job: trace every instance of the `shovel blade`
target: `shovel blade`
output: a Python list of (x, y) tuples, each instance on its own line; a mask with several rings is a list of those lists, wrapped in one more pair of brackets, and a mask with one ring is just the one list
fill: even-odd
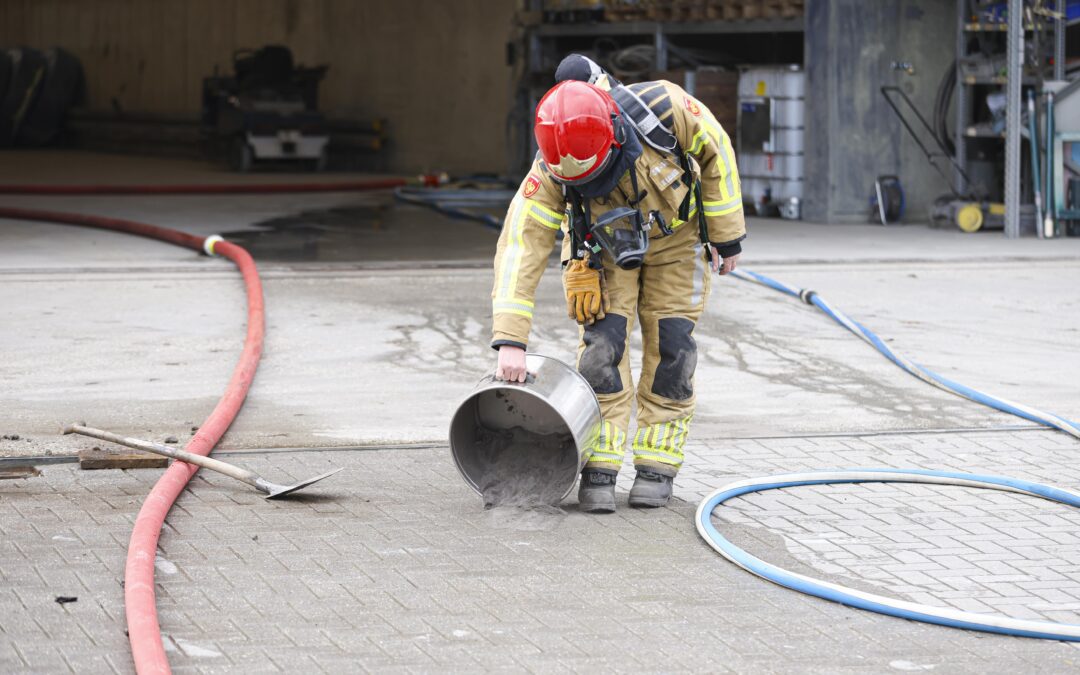
[(277, 485), (273, 485), (270, 492), (266, 494), (265, 499), (276, 499), (286, 496), (324, 479), (342, 470), (344, 468), (337, 468), (317, 476), (295, 484), (286, 486)]

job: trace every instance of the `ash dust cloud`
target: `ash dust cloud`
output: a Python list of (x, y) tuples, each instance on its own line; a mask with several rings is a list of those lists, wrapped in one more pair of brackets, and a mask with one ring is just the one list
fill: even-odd
[(486, 468), (476, 483), (482, 494), (489, 523), (497, 529), (540, 530), (554, 528), (566, 513), (557, 506), (576, 476), (578, 467), (576, 446), (572, 436), (569, 432), (544, 434), (531, 431), (520, 427), (497, 430), (479, 428), (473, 445), (476, 456)]

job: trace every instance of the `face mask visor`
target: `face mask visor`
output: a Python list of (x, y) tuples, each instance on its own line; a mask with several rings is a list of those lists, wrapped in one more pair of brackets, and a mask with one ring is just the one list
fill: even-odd
[(629, 270), (638, 268), (642, 265), (649, 243), (648, 234), (641, 211), (627, 207), (620, 207), (611, 210), (600, 216), (590, 230), (591, 234), (608, 253), (618, 267)]

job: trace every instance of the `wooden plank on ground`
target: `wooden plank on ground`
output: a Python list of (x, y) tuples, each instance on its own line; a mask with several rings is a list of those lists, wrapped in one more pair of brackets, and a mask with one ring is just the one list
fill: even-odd
[(96, 447), (88, 450), (80, 450), (79, 455), (80, 468), (84, 470), (115, 469), (159, 468), (167, 467), (169, 462), (168, 458), (131, 449), (104, 449)]

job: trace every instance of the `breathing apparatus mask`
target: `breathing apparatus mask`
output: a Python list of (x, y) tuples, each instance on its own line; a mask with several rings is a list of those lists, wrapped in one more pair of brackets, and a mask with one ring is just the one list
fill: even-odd
[[(600, 267), (600, 250), (606, 251), (618, 267), (625, 269), (635, 269), (641, 266), (649, 244), (649, 232), (659, 216), (655, 211), (647, 219), (635, 205), (642, 198), (633, 164), (642, 155), (642, 145), (635, 132), (622, 115), (613, 119), (614, 135), (616, 143), (612, 148), (601, 171), (589, 180), (579, 184), (564, 182), (564, 189), (572, 205), (572, 228), (577, 254), (583, 254), (585, 249), (592, 250), (591, 262), (594, 267)], [(629, 206), (615, 208), (592, 220), (590, 210), (590, 200), (603, 197), (616, 190), (618, 183), (627, 172), (630, 176), (633, 192)]]
[(598, 241), (601, 248), (609, 253), (616, 265), (623, 269), (635, 269), (641, 266), (649, 244), (648, 230), (650, 225), (644, 221), (641, 211), (630, 207), (617, 207), (601, 215), (590, 227), (590, 234)]

